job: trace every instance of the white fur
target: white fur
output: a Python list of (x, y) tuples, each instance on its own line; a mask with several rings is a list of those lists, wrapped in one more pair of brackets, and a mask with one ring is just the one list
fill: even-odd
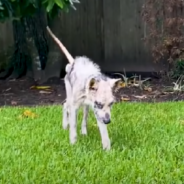
[[(102, 141), (103, 149), (110, 150), (111, 145), (106, 124), (102, 122), (105, 113), (110, 113), (110, 107), (108, 107), (108, 102), (114, 101), (114, 97), (112, 94), (112, 88), (117, 79), (111, 79), (106, 77), (107, 80), (105, 82), (103, 79), (99, 66), (91, 61), (88, 57), (77, 57), (72, 64), (68, 64), (66, 67), (65, 85), (66, 89), (66, 101), (63, 107), (63, 129), (67, 129), (69, 125), (70, 135), (69, 134), (70, 139), (70, 143), (73, 144), (77, 141), (77, 113), (79, 108), (83, 105), (83, 118), (81, 126), (81, 132), (83, 135), (87, 135), (87, 119), (90, 106), (94, 111), (94, 102), (97, 100), (104, 103), (104, 109), (95, 109), (95, 114), (100, 132)], [(101, 76), (99, 78), (98, 86), (96, 91), (91, 91), (89, 87), (89, 83), (92, 78), (97, 76)]]

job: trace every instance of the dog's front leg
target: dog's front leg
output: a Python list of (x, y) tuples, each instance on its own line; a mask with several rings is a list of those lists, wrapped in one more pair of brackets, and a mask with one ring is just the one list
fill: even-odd
[(110, 150), (111, 146), (111, 144), (108, 133), (107, 126), (107, 125), (102, 122), (98, 121), (97, 121), (101, 136), (102, 141), (103, 149), (108, 150)]
[(76, 142), (77, 138), (77, 108), (73, 105), (71, 105), (70, 108), (70, 117), (69, 115), (70, 119), (70, 123), (69, 121), (70, 127), (70, 136), (69, 134), (70, 138), (70, 143), (73, 144)]

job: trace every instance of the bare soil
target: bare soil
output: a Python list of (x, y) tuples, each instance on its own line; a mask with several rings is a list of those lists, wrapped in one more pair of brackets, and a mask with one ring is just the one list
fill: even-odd
[[(31, 87), (37, 85), (34, 80), (27, 78), (20, 78), (22, 79), (14, 80), (0, 81), (0, 96), (1, 94), (0, 102), (0, 106), (6, 106), (4, 105), (13, 106), (28, 106), (43, 105), (62, 104), (65, 98), (65, 88), (63, 79), (54, 78), (50, 79), (47, 83), (40, 85), (43, 86), (50, 86), (51, 89), (47, 90), (43, 89), (31, 89)], [(138, 87), (124, 87), (117, 92), (116, 96), (119, 101), (142, 102), (154, 102), (175, 101), (179, 101), (184, 99), (184, 92), (173, 92), (172, 90), (168, 90), (167, 86), (173, 86), (172, 81), (168, 81), (161, 79), (152, 79), (149, 83), (149, 89), (141, 89)]]

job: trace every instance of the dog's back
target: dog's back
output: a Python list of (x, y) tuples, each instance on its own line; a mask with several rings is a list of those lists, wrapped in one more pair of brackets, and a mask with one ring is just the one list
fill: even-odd
[(76, 57), (74, 61), (75, 62), (71, 64), (67, 64), (66, 69), (66, 76), (69, 80), (72, 87), (77, 86), (78, 89), (83, 90), (85, 89), (85, 87), (87, 80), (94, 76), (97, 76), (101, 74), (101, 72), (100, 68), (97, 64), (93, 62), (88, 58), (84, 56), (80, 57)]

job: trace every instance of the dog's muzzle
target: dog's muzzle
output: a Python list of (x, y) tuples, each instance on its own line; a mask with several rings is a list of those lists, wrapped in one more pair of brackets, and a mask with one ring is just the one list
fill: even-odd
[(105, 117), (103, 120), (104, 125), (105, 124), (109, 124), (111, 122), (110, 117), (111, 116), (107, 113), (106, 112)]

